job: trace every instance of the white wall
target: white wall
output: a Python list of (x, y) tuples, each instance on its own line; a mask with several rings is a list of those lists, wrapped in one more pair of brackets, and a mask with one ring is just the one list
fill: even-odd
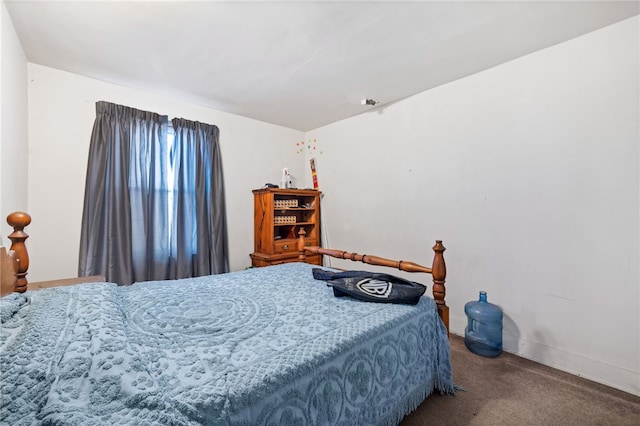
[(301, 156), (296, 153), (296, 142), (303, 139), (302, 132), (253, 120), (127, 88), (38, 65), (29, 64), (29, 211), (33, 219), (29, 232), (31, 236), (29, 247), (31, 260), (30, 279), (36, 281), (77, 276), (79, 243), (89, 142), (95, 115), (95, 101), (103, 100), (176, 117), (181, 117), (217, 125), (220, 129), (220, 140), (224, 171), (230, 248), (230, 266), (233, 271), (250, 265), (249, 253), (253, 251), (253, 195), (250, 190), (261, 187), (267, 182), (278, 182), (283, 167), (287, 165), (295, 176), (304, 174), (295, 164), (302, 165)]
[(464, 334), (465, 320), (463, 304), (477, 299), (479, 290), (487, 290), (489, 301), (501, 305), (505, 314), (504, 344), (507, 351), (640, 395), (639, 192), (639, 18), (636, 17), (373, 111), (308, 132), (304, 138), (315, 143), (325, 229), (332, 247), (431, 263), (433, 240), (444, 239), (452, 333)]
[(6, 218), (9, 213), (18, 210), (23, 211), (27, 209), (27, 171), (28, 167), (27, 136), (27, 61), (4, 2), (0, 2), (0, 42), (1, 48), (0, 81), (0, 227), (0, 245), (10, 246), (11, 242), (6, 237), (12, 230), (6, 223)]

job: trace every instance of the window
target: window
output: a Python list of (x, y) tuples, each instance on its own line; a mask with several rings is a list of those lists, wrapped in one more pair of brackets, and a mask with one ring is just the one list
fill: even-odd
[(182, 278), (228, 271), (228, 257), (224, 192), (221, 161), (218, 142), (219, 130), (216, 126), (182, 119), (168, 120), (166, 116), (99, 101), (90, 148), (81, 239), (79, 275), (105, 275), (108, 280), (124, 284), (145, 280)]

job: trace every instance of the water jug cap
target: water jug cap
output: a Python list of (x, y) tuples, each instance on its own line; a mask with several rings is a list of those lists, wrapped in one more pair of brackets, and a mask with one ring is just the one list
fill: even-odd
[(485, 302), (487, 301), (487, 295), (486, 291), (480, 291), (479, 294), (479, 300)]

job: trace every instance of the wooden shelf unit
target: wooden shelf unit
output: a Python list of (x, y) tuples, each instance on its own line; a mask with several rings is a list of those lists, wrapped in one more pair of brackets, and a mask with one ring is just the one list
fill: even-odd
[[(305, 241), (308, 246), (321, 246), (320, 201), (320, 191), (314, 190), (263, 188), (253, 191), (254, 197), (254, 251), (250, 256), (252, 260), (252, 266), (259, 267), (298, 261), (297, 240), (299, 229), (303, 227), (306, 233)], [(307, 262), (322, 266), (322, 256), (318, 255), (307, 256)]]

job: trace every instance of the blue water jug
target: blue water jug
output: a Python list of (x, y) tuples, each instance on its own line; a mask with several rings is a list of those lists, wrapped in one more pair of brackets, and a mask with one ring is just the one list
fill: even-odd
[(471, 301), (466, 303), (464, 309), (468, 319), (468, 324), (465, 330), (465, 345), (472, 352), (485, 357), (496, 357), (502, 353), (502, 332), (503, 328), (502, 324), (503, 314), (501, 309), (495, 305), (487, 302), (487, 295), (485, 291), (480, 291), (478, 301)]

